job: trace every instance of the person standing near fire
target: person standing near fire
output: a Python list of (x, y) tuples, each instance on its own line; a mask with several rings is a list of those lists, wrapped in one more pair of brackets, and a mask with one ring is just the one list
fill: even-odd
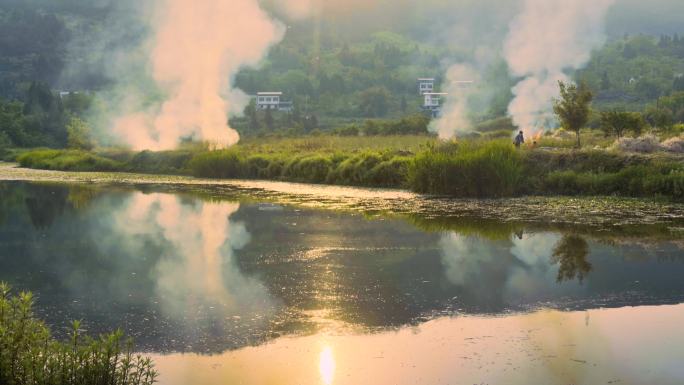
[(514, 143), (516, 147), (516, 148), (520, 148), (521, 145), (525, 143), (524, 139), (524, 135), (522, 129), (515, 138)]

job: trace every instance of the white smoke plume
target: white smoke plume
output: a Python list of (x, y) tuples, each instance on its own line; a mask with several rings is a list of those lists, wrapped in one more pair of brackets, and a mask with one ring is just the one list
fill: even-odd
[(243, 273), (238, 266), (235, 253), (249, 243), (250, 236), (243, 223), (232, 221), (231, 216), (239, 210), (239, 203), (211, 202), (184, 203), (183, 198), (168, 194), (148, 194), (136, 193), (131, 198), (127, 208), (119, 216), (120, 226), (130, 233), (151, 235), (168, 243), (173, 251), (159, 259), (154, 272), (157, 295), (162, 300), (160, 304), (163, 311), (168, 315), (189, 320), (199, 314), (221, 320), (233, 315), (266, 315), (273, 311), (275, 302), (262, 282)]
[(515, 125), (529, 134), (552, 128), (555, 122), (552, 112), (552, 99), (559, 96), (558, 81), (569, 81), (568, 71), (580, 69), (589, 61), (592, 50), (600, 47), (605, 42), (604, 23), (606, 13), (615, 0), (525, 0), (522, 12), (511, 22), (509, 34), (504, 44), (504, 55), (512, 75), (522, 79), (513, 89), (514, 99), (509, 106), (509, 113)]
[(465, 287), (477, 295), (485, 295), (500, 296), (500, 299), (510, 304), (521, 303), (521, 300), (534, 301), (547, 297), (548, 292), (563, 295), (569, 295), (587, 289), (575, 281), (559, 287), (557, 283), (558, 266), (551, 263), (552, 250), (562, 235), (555, 233), (546, 232), (534, 234), (525, 234), (521, 240), (514, 236), (510, 241), (492, 241), (482, 238), (454, 233), (443, 234), (439, 244), (441, 251), (441, 259), (446, 279), (450, 284)]
[(440, 240), (439, 245), (442, 251), (442, 264), (445, 270), (445, 275), (449, 282), (456, 285), (466, 285), (475, 282), (482, 281), (481, 273), (491, 265), (495, 264), (500, 253), (497, 245), (477, 237), (461, 235), (455, 232), (444, 234)]
[(459, 135), (472, 131), (472, 125), (468, 115), (469, 107), (469, 98), (475, 93), (479, 78), (478, 73), (472, 66), (465, 64), (457, 64), (450, 67), (447, 72), (444, 92), (449, 94), (443, 107), (442, 114), (439, 119), (432, 121), (429, 127), (429, 131), (437, 133), (440, 139), (447, 140)]
[[(211, 143), (214, 147), (223, 148), (237, 143), (239, 136), (236, 131), (228, 127), (228, 114), (239, 114), (250, 99), (243, 93), (231, 87), (231, 80), (243, 66), (256, 66), (263, 58), (270, 47), (280, 41), (284, 35), (285, 29), (282, 24), (272, 19), (261, 7), (258, 0), (206, 0), (195, 2), (184, 0), (159, 0), (155, 3), (151, 40), (148, 44), (151, 48), (148, 68), (156, 84), (162, 92), (164, 100), (160, 106), (148, 107), (136, 106), (114, 121), (112, 129), (134, 149), (162, 150), (175, 148), (181, 139), (187, 137)], [(294, 1), (292, 12), (304, 16), (307, 7), (306, 2)], [(283, 8), (290, 2), (284, 2)]]

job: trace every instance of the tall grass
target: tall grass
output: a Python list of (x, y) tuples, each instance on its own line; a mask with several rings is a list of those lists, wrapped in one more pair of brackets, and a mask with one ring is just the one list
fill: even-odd
[(508, 141), (489, 141), (487, 142), (463, 142), (433, 147), (418, 154), (413, 161), (409, 170), (409, 184), (417, 192), (437, 194), (444, 194), (461, 197), (497, 197), (514, 195), (518, 191), (523, 169), (521, 155)]
[(35, 318), (33, 311), (34, 300), (30, 293), (23, 293), (14, 296), (10, 294), (10, 288), (4, 283), (0, 283), (0, 384), (17, 385), (144, 385), (153, 384), (156, 380), (157, 374), (150, 359), (133, 353), (133, 346), (130, 340), (124, 341), (120, 331), (94, 339), (83, 335), (78, 321), (73, 322), (69, 340), (64, 342), (58, 341), (52, 337), (48, 328), (43, 322)]
[(236, 178), (281, 180), (285, 181), (378, 187), (404, 187), (411, 158), (391, 152), (366, 151), (358, 154), (342, 153), (327, 154), (318, 152), (297, 154), (261, 154), (249, 155), (232, 149), (202, 153), (195, 156), (188, 163), (187, 169), (193, 176), (213, 178)]
[(684, 200), (684, 169), (661, 169), (643, 166), (629, 166), (617, 172), (605, 173), (562, 171), (552, 172), (543, 179), (543, 191), (567, 195), (614, 195), (644, 197), (652, 197), (657, 196), (668, 197), (675, 200)]
[(249, 139), (227, 150), (211, 151), (204, 147), (180, 149), (176, 151), (131, 153), (119, 150), (103, 150), (93, 153), (65, 150), (39, 150), (20, 154), (18, 158), (23, 167), (80, 171), (127, 171), (166, 174), (181, 174), (209, 178), (260, 179), (373, 187), (409, 188), (417, 192), (449, 195), (459, 197), (498, 197), (524, 195), (611, 195), (648, 197), (657, 195), (682, 200), (681, 174), (684, 170), (681, 158), (670, 154), (628, 154), (618, 151), (601, 149), (529, 148), (514, 149), (509, 138), (498, 139), (484, 138), (442, 143), (424, 136), (351, 137), (315, 136), (299, 138), (266, 138), (259, 140)]
[(78, 150), (37, 150), (35, 151), (23, 153), (16, 158), (22, 167), (53, 170), (78, 171), (113, 171), (121, 169), (122, 165), (116, 161), (98, 156), (92, 153)]

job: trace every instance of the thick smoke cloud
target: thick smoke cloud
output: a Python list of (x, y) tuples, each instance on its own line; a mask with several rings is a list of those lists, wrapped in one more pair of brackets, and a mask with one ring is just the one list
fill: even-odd
[(275, 21), (261, 8), (256, 0), (208, 0), (200, 2), (190, 2), (183, 0), (160, 0), (155, 8), (152, 27), (151, 54), (149, 66), (153, 79), (163, 95), (163, 101), (160, 105), (127, 114), (114, 121), (113, 128), (133, 149), (174, 149), (182, 138), (191, 137), (197, 140), (209, 142), (215, 147), (224, 148), (237, 143), (239, 136), (237, 132), (229, 128), (227, 122), (229, 113), (239, 113), (248, 101), (248, 97), (239, 91), (231, 89), (230, 81), (242, 67), (257, 65), (270, 47), (284, 36), (284, 27)]
[(522, 78), (513, 89), (514, 98), (509, 107), (509, 113), (515, 125), (529, 134), (544, 129), (553, 128), (552, 99), (558, 96), (558, 81), (569, 81), (568, 71), (579, 69), (589, 61), (592, 50), (601, 46), (605, 42), (604, 23), (606, 13), (615, 0), (526, 0), (523, 11), (510, 23), (510, 32), (504, 44), (504, 56), (507, 62), (512, 76)]
[(437, 133), (440, 139), (445, 140), (452, 138), (458, 135), (472, 131), (472, 127), (469, 115), (469, 98), (479, 90), (476, 89), (480, 80), (478, 71), (472, 67), (465, 64), (458, 64), (450, 67), (446, 74), (446, 88), (444, 91), (449, 94), (447, 101), (443, 108), (442, 115), (439, 119), (433, 121), (429, 127), (430, 131)]

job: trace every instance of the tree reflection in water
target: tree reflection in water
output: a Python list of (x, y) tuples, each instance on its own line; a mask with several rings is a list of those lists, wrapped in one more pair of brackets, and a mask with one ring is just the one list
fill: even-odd
[(559, 264), (559, 269), (557, 275), (557, 281), (559, 282), (574, 280), (576, 277), (580, 283), (592, 271), (592, 264), (586, 260), (589, 253), (589, 246), (586, 240), (578, 235), (570, 234), (563, 236), (559, 241), (554, 248), (551, 260), (552, 263)]

